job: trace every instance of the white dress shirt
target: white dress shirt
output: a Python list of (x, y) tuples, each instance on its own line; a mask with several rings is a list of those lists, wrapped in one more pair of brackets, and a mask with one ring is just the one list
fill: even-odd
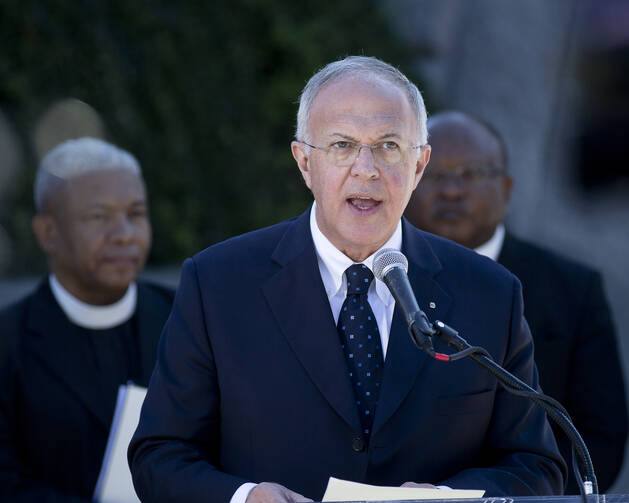
[[(347, 293), (347, 280), (343, 272), (355, 262), (340, 251), (323, 235), (316, 222), (316, 204), (314, 202), (310, 217), (310, 226), (318, 261), (319, 269), (336, 325), (338, 321), (339, 314)], [(368, 290), (368, 301), (374, 313), (381, 338), (384, 359), (389, 339), (389, 335), (395, 304), (394, 299), (387, 286), (382, 282), (374, 278)], [(380, 249), (390, 248), (400, 251), (402, 242), (401, 220), (391, 237)], [(361, 262), (373, 272), (373, 261), (374, 253)]]
[(78, 299), (71, 294), (63, 287), (54, 274), (49, 275), (49, 282), (53, 295), (63, 311), (70, 320), (75, 324), (83, 328), (101, 330), (108, 329), (122, 324), (129, 320), (133, 315), (135, 311), (137, 300), (137, 288), (134, 281), (130, 284), (124, 296), (119, 300), (113, 304), (101, 306), (88, 304)]
[(501, 222), (497, 227), (492, 237), (485, 243), (474, 249), (474, 251), (495, 261), (497, 261), (499, 255), (503, 245), (505, 234), (505, 227)]

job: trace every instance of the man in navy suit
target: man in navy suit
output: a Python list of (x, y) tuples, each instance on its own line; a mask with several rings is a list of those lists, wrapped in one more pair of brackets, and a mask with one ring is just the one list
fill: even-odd
[[(401, 249), (409, 259), (409, 278), (422, 308), (434, 319), (440, 319), (460, 330), (470, 343), (485, 346), (498, 362), (535, 387), (537, 383), (530, 333), (523, 319), (520, 284), (515, 277), (493, 262), (451, 242), (420, 232), (400, 217), (429, 160), (425, 110), (419, 90), (399, 71), (375, 58), (351, 57), (328, 65), (312, 77), (301, 94), (296, 138), (290, 147), (303, 177), (316, 202), (300, 217), (214, 245), (185, 262), (173, 310), (163, 332), (156, 365), (138, 427), (128, 453), (137, 492), (143, 501), (246, 503), (320, 500), (330, 476), (371, 484), (485, 489), (487, 495), (560, 494), (565, 469), (544, 413), (526, 400), (506, 393), (491, 375), (470, 360), (447, 364), (433, 360), (413, 346), (403, 318), (386, 286), (370, 277), (374, 253), (383, 248)], [(350, 296), (359, 296), (347, 290), (357, 266), (369, 288), (360, 295), (366, 323), (378, 323), (356, 346), (375, 344), (376, 352), (348, 352), (344, 321)], [(355, 360), (373, 358), (381, 362), (376, 405), (365, 410), (363, 401), (373, 398), (356, 379)]]
[[(627, 433), (627, 414), (623, 376), (617, 349), (615, 330), (600, 273), (589, 267), (516, 237), (506, 229), (503, 223), (509, 201), (513, 180), (508, 171), (506, 151), (499, 133), (490, 126), (474, 117), (450, 110), (435, 115), (427, 122), (433, 149), (431, 164), (419, 188), (414, 192), (406, 211), (407, 219), (422, 229), (453, 240), (497, 261), (517, 276), (522, 281), (525, 312), (535, 343), (535, 356), (544, 392), (557, 399), (566, 407), (587, 445), (592, 458), (600, 491), (605, 491), (611, 486), (621, 467)], [(554, 423), (561, 452), (567, 460), (570, 456), (570, 442)], [(567, 489), (572, 493), (578, 491), (577, 483), (571, 475)]]

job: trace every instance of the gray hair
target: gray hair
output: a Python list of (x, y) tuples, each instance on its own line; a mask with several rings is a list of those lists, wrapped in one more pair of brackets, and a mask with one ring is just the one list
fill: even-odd
[(416, 115), (418, 126), (418, 141), (421, 146), (427, 143), (427, 114), (424, 102), (421, 94), (417, 87), (407, 77), (394, 67), (374, 57), (358, 56), (350, 56), (328, 64), (311, 77), (301, 93), (297, 118), (296, 139), (300, 141), (310, 141), (307, 132), (307, 127), (310, 115), (310, 111), (315, 98), (324, 86), (343, 77), (353, 76), (376, 77), (381, 78), (404, 91)]
[(58, 145), (46, 154), (41, 161), (36, 176), (34, 186), (34, 193), (35, 207), (38, 212), (43, 209), (48, 199), (61, 183), (83, 174), (97, 171), (117, 169), (126, 169), (141, 178), (141, 170), (137, 159), (130, 153), (102, 140), (88, 137), (65, 141)]

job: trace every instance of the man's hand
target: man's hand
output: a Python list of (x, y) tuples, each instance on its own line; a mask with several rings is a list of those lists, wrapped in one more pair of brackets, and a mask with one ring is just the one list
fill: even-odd
[(407, 481), (400, 486), (403, 487), (423, 488), (430, 489), (440, 489), (436, 486), (428, 483), (419, 483), (411, 482)]
[(246, 500), (246, 503), (288, 503), (311, 502), (314, 500), (307, 498), (300, 494), (290, 490), (280, 484), (267, 482), (262, 482), (251, 490)]

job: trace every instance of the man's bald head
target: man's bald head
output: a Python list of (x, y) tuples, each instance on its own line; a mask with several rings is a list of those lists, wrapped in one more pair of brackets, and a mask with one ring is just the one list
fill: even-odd
[(506, 148), (503, 138), (491, 124), (471, 115), (457, 111), (447, 111), (432, 115), (427, 124), (431, 145), (447, 142), (450, 147), (470, 149), (483, 145), (485, 150), (495, 156), (495, 163), (506, 171), (508, 170), (508, 161)]
[(505, 216), (513, 181), (507, 171), (507, 156), (503, 140), (494, 128), (481, 120), (461, 112), (450, 111), (437, 114), (428, 120), (429, 141), (432, 147), (432, 157), (421, 182), (413, 194), (405, 213), (413, 224), (425, 230), (448, 238), (470, 248), (476, 248), (490, 239), (498, 225)]

